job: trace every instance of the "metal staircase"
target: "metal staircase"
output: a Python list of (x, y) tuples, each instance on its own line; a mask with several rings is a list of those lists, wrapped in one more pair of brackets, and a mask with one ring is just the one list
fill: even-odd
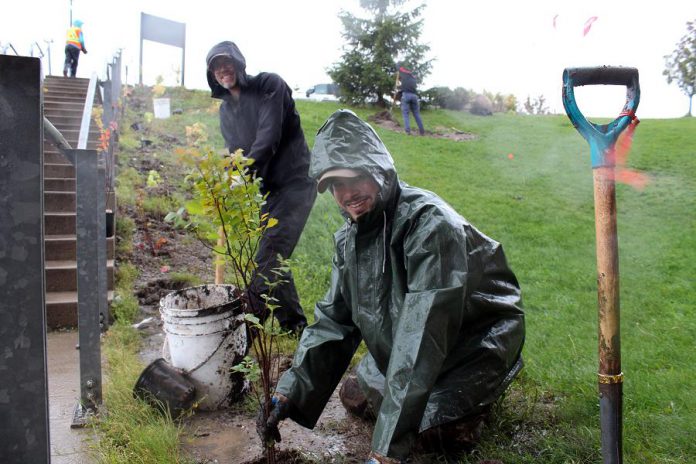
[[(71, 163), (44, 134), (44, 211), (45, 239), (44, 247), (45, 259), (46, 314), (48, 327), (53, 328), (77, 326), (77, 274), (76, 251), (76, 192), (75, 169)], [(89, 79), (47, 76), (43, 82), (44, 104), (44, 115), (60, 132), (71, 146), (77, 146), (84, 106), (89, 84)], [(109, 302), (113, 295), (114, 234), (107, 239), (107, 275)], [(86, 149), (98, 149), (100, 133), (97, 124), (92, 120)], [(99, 93), (95, 92), (94, 106), (101, 105)], [(106, 198), (107, 208), (113, 208), (114, 198)]]

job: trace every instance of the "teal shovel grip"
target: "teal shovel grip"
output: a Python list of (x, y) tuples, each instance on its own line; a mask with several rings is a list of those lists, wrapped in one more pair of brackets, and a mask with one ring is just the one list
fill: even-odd
[[(628, 127), (635, 115), (640, 99), (640, 92), (638, 70), (634, 68), (602, 66), (589, 68), (566, 68), (563, 73), (563, 91), (562, 98), (565, 110), (573, 125), (588, 142), (590, 146), (592, 167), (613, 166), (614, 161), (606, 156), (608, 151), (615, 143), (620, 134)], [(586, 85), (624, 85), (627, 89), (626, 102), (620, 116), (610, 123), (605, 125), (599, 125), (588, 121), (579, 109), (574, 96), (574, 87)]]

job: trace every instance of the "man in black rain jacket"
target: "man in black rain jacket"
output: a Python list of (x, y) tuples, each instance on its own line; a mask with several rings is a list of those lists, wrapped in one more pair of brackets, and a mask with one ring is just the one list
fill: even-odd
[(480, 438), (481, 420), (522, 368), (521, 351), (526, 334), (518, 281), (507, 263), (502, 246), (476, 229), (437, 195), (399, 181), (390, 153), (372, 128), (350, 111), (340, 110), (333, 114), (318, 132), (312, 154), (311, 175), (319, 180), (318, 191), (330, 190), (347, 221), (335, 234), (331, 285), (324, 299), (315, 306), (315, 322), (304, 331), (290, 369), (281, 376), (276, 389), (274, 415), (258, 429), (264, 437), (277, 436), (279, 420), (288, 417), (306, 427), (314, 427), (328, 400), (344, 374), (361, 340), (369, 351), (357, 367), (357, 384), (349, 396), (341, 389), (341, 400), (354, 413), (357, 396), (363, 396), (376, 418), (369, 463), (392, 463), (406, 458), (416, 442), (432, 449), (473, 445)]
[[(299, 239), (316, 197), (316, 184), (308, 175), (310, 154), (306, 143), (290, 88), (280, 76), (272, 73), (260, 73), (255, 76), (247, 76), (245, 58), (234, 42), (224, 41), (212, 47), (207, 57), (207, 78), (213, 97), (223, 100), (220, 107), (220, 126), (226, 147), (231, 152), (241, 148), (244, 155), (255, 160), (251, 167), (262, 180), (262, 192), (268, 194), (267, 202), (261, 211), (278, 220), (278, 224), (267, 231), (260, 243), (256, 259), (258, 271), (247, 293), (252, 306), (261, 317), (267, 317), (267, 310), (261, 295), (268, 292), (263, 277), (274, 279), (271, 270), (278, 267), (277, 254), (289, 259)], [(279, 305), (274, 314), (283, 328), (299, 333), (306, 325), (306, 319), (302, 310), (291, 272), (282, 277), (288, 282), (278, 287), (273, 294)]]

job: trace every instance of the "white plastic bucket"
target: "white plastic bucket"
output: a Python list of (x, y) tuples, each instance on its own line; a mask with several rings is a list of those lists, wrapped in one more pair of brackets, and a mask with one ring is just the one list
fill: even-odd
[(171, 114), (170, 111), (170, 98), (153, 98), (154, 117), (158, 119), (164, 119), (169, 118)]
[(247, 341), (244, 317), (235, 287), (231, 285), (204, 285), (171, 292), (160, 301), (160, 309), (170, 361), (173, 366), (184, 370), (188, 373), (196, 388), (196, 402), (201, 410), (213, 410), (228, 406), (242, 390), (244, 381), (239, 374), (232, 373), (231, 368), (242, 360), (247, 351)]

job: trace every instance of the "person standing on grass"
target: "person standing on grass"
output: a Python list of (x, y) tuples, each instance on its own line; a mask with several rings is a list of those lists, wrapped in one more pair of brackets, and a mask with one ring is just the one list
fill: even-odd
[(399, 66), (399, 80), (398, 89), (401, 93), (401, 108), (405, 132), (410, 135), (411, 134), (410, 119), (409, 112), (412, 112), (421, 136), (425, 134), (424, 128), (420, 113), (420, 107), (419, 98), (417, 92), (417, 80), (412, 71), (403, 66)]
[(85, 47), (82, 29), (83, 22), (80, 20), (75, 20), (72, 27), (68, 28), (65, 49), (65, 59), (63, 73), (63, 77), (76, 77), (76, 73), (80, 54), (80, 52), (87, 54), (87, 51)]
[[(279, 223), (266, 231), (260, 242), (256, 257), (257, 271), (247, 292), (252, 309), (264, 320), (269, 314), (262, 295), (269, 293), (264, 278), (272, 281), (277, 278), (272, 271), (279, 267), (278, 255), (286, 259), (291, 256), (303, 230), (316, 197), (316, 184), (308, 175), (310, 156), (290, 88), (278, 74), (262, 72), (255, 76), (246, 75), (246, 60), (235, 43), (224, 41), (213, 46), (207, 56), (207, 79), (214, 98), (221, 99), (220, 114), (220, 128), (227, 149), (232, 152), (242, 148), (244, 156), (254, 159), (251, 169), (262, 181), (261, 192), (268, 195), (261, 212), (277, 219)], [(307, 324), (292, 276), (289, 271), (281, 277), (285, 282), (274, 289), (273, 297), (278, 300), (274, 315), (283, 329), (299, 334)]]
[(480, 232), (435, 194), (400, 182), (390, 154), (373, 129), (349, 110), (340, 110), (333, 114), (317, 133), (310, 172), (318, 181), (318, 192), (330, 191), (347, 221), (334, 235), (335, 246), (330, 289), (315, 308), (315, 322), (303, 332), (291, 368), (282, 375), (275, 390), (274, 406), (268, 420), (257, 425), (264, 441), (280, 439), (278, 425), (285, 417), (312, 429), (346, 370), (359, 344), (364, 341), (368, 351), (352, 375), (345, 380), (338, 396), (350, 413), (376, 419), (368, 463), (398, 463), (407, 458), (413, 449), (446, 453), (470, 448), (479, 441), (483, 424), (492, 406), (521, 370), (525, 327), (518, 281), (509, 267), (501, 245)]

